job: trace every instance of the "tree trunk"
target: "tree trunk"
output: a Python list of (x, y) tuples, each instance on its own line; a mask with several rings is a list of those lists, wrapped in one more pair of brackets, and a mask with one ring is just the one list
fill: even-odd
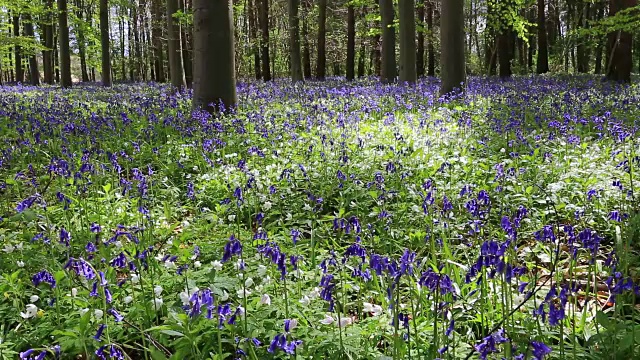
[[(253, 57), (254, 67), (254, 74), (256, 80), (260, 80), (262, 76), (261, 74), (260, 61), (259, 41), (257, 35), (257, 29), (256, 8), (254, 5), (253, 0), (248, 0), (247, 11), (248, 11), (249, 31), (249, 35), (251, 43), (251, 49)], [(254, 0), (257, 2), (260, 0)], [(303, 31), (304, 33), (304, 26)]]
[[(603, 47), (603, 38), (600, 36), (598, 39), (596, 48), (595, 65), (594, 74), (602, 74), (602, 69)], [(604, 16), (605, 0), (599, 0), (596, 4), (596, 16), (595, 20), (600, 21)]]
[(425, 73), (424, 54), (425, 50), (424, 48), (425, 36), (425, 7), (424, 0), (418, 0), (417, 12), (418, 18), (419, 30), (417, 36), (417, 44), (416, 63), (416, 67), (417, 77), (422, 77)]
[(309, 80), (312, 76), (311, 65), (311, 58), (310, 53), (311, 53), (309, 41), (308, 36), (308, 18), (310, 5), (309, 2), (311, 0), (303, 0), (303, 13), (302, 36), (302, 46), (303, 48), (302, 53), (303, 73), (305, 78)]
[[(82, 82), (89, 82), (89, 77), (87, 69), (86, 48), (87, 50), (85, 32), (82, 26), (75, 28), (77, 48), (78, 46), (78, 55), (80, 59), (81, 79)], [(77, 19), (82, 20), (83, 16), (84, 6), (83, 1), (79, 0), (75, 0), (76, 14)], [(91, 27), (91, 23), (88, 23), (87, 27)]]
[(67, 0), (57, 0), (58, 8), (58, 12), (59, 32), (58, 36), (60, 52), (59, 58), (60, 66), (60, 77), (61, 75), (60, 83), (63, 88), (68, 88), (72, 86), (71, 66), (69, 36)]
[(348, 5), (347, 26), (347, 53), (346, 76), (347, 80), (354, 80), (355, 76), (355, 10), (354, 5)]
[[(581, 35), (577, 37), (578, 43), (576, 49), (577, 64), (576, 70), (580, 73), (589, 73), (589, 68), (590, 52), (587, 44), (589, 40), (588, 36)], [(590, 13), (590, 4), (588, 3), (579, 2), (577, 7), (578, 15), (578, 29), (584, 29), (588, 28), (588, 24)]]
[[(40, 75), (38, 67), (38, 62), (37, 57), (35, 51), (29, 58), (30, 83), (35, 86), (40, 85)], [(26, 36), (36, 41), (34, 34), (34, 30), (33, 25), (31, 14), (27, 12), (23, 15), (24, 22), (24, 26), (25, 36)]]
[(44, 45), (46, 49), (43, 52), (44, 83), (52, 85), (54, 78), (53, 73), (53, 58), (54, 36), (53, 24), (54, 20), (52, 15), (53, 11), (53, 0), (46, 0), (45, 21), (43, 29), (44, 35)]
[[(122, 82), (126, 80), (126, 63), (125, 40), (125, 22), (124, 15), (126, 14), (120, 6), (119, 8), (119, 17), (118, 24), (119, 22), (120, 44), (119, 42), (120, 48), (121, 78)], [(115, 69), (112, 74), (115, 75)]]
[(100, 0), (100, 9), (99, 13), (100, 19), (100, 28), (101, 44), (102, 56), (101, 60), (102, 64), (102, 82), (103, 86), (108, 87), (112, 86), (111, 68), (110, 49), (109, 22), (109, 9), (108, 0)]
[(415, 4), (414, 0), (400, 0), (399, 3), (400, 39), (400, 81), (403, 82), (414, 83), (417, 81), (416, 66), (416, 44), (415, 40), (416, 36), (415, 13)]
[(319, 12), (318, 20), (317, 57), (316, 77), (320, 80), (324, 80), (325, 76), (326, 66), (326, 20), (327, 0), (318, 0), (318, 14)]
[[(15, 69), (16, 77), (15, 81), (19, 83), (24, 82), (24, 69), (22, 59), (22, 48), (18, 45), (14, 45), (15, 55)], [(19, 14), (14, 14), (13, 19), (13, 34), (16, 39), (20, 36), (20, 18)]]
[(155, 60), (154, 65), (155, 69), (156, 81), (161, 82), (166, 82), (166, 76), (164, 70), (164, 49), (162, 37), (163, 19), (161, 0), (153, 0), (152, 4), (153, 8), (152, 29), (152, 39)]
[(511, 66), (511, 46), (510, 46), (512, 31), (503, 27), (497, 39), (498, 45), (499, 74), (500, 77), (504, 79), (511, 77), (512, 73)]
[(194, 26), (194, 90), (193, 105), (196, 109), (201, 108), (211, 112), (228, 111), (235, 107), (237, 103), (235, 69), (233, 5), (232, 0), (193, 0)]
[(537, 4), (538, 16), (537, 20), (538, 28), (538, 49), (537, 58), (536, 73), (541, 74), (545, 73), (549, 71), (548, 54), (548, 47), (546, 25), (545, 4), (545, 0), (537, 0), (538, 6)]
[(293, 82), (303, 81), (300, 45), (299, 22), (299, 0), (288, 0), (289, 19), (289, 25), (290, 69), (291, 77)]
[[(608, 34), (608, 49), (607, 54), (610, 58), (608, 63), (607, 76), (608, 80), (626, 83), (631, 83), (632, 57), (632, 34), (624, 31), (616, 31)], [(637, 5), (637, 0), (610, 0), (609, 7), (609, 17), (613, 16), (618, 12)]]
[(359, 77), (359, 78), (364, 76), (365, 75), (366, 55), (366, 49), (364, 40), (362, 40), (360, 44), (360, 48), (358, 58), (357, 76)]
[(263, 81), (270, 81), (271, 79), (270, 59), (269, 52), (269, 0), (261, 0), (260, 13), (261, 39), (262, 71)]
[(134, 38), (133, 45), (134, 50), (132, 62), (133, 62), (133, 73), (134, 75), (132, 81), (140, 81), (142, 74), (141, 68), (142, 56), (140, 45), (139, 17), (138, 12), (138, 0), (136, 0), (131, 3), (132, 8), (132, 12), (131, 19), (133, 23), (133, 34), (132, 34)]
[(382, 56), (381, 79), (382, 83), (390, 83), (395, 82), (396, 76), (395, 38), (395, 30), (393, 26), (394, 20), (394, 9), (392, 0), (380, 0), (380, 4), (382, 41)]
[(462, 91), (466, 77), (464, 15), (464, 0), (446, 0), (441, 3), (441, 42), (442, 46), (441, 59), (441, 68), (442, 80), (440, 92), (442, 95), (457, 91)]
[(431, 77), (435, 77), (435, 48), (434, 44), (435, 40), (434, 31), (433, 21), (434, 11), (434, 7), (433, 0), (427, 0), (427, 36), (428, 40), (427, 47), (427, 75)]
[(177, 91), (185, 87), (186, 87), (186, 81), (184, 73), (181, 45), (180, 27), (177, 19), (175, 19), (173, 15), (178, 11), (178, 0), (166, 0), (167, 12), (168, 47), (169, 56), (170, 76), (172, 85)]
[[(192, 87), (193, 79), (193, 63), (191, 55), (192, 51), (191, 46), (192, 42), (191, 37), (192, 32), (190, 26), (188, 29), (184, 26), (181, 26), (181, 34), (182, 56), (185, 78), (187, 87), (190, 88)], [(186, 14), (190, 11), (190, 7), (189, 0), (179, 0), (179, 5), (182, 12)]]

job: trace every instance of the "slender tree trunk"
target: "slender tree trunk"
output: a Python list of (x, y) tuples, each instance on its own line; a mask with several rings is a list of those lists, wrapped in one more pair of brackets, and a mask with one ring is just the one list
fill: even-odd
[(360, 48), (358, 58), (357, 76), (359, 77), (359, 78), (364, 76), (365, 75), (366, 55), (366, 51), (365, 42), (363, 38), (360, 43)]
[(54, 80), (53, 71), (53, 59), (54, 37), (53, 23), (54, 21), (52, 13), (54, 12), (53, 5), (53, 0), (46, 0), (45, 19), (45, 23), (43, 28), (44, 34), (44, 44), (45, 48), (43, 51), (43, 59), (44, 83), (52, 85)]
[[(598, 37), (595, 53), (595, 65), (594, 74), (602, 74), (602, 69), (603, 47), (603, 40), (602, 36)], [(599, 0), (596, 4), (596, 16), (595, 20), (600, 21), (604, 16), (605, 0)]]
[(381, 25), (382, 39), (382, 56), (381, 79), (382, 83), (390, 83), (395, 82), (396, 76), (395, 38), (395, 30), (393, 26), (395, 13), (392, 0), (380, 0)]
[[(607, 70), (607, 79), (613, 81), (627, 83), (631, 83), (632, 57), (632, 45), (633, 41), (631, 33), (619, 30), (608, 34), (608, 55), (610, 58)], [(613, 16), (619, 12), (626, 9), (637, 5), (637, 0), (610, 0), (609, 7), (609, 17)]]
[[(589, 68), (590, 52), (587, 44), (589, 40), (588, 36), (582, 35), (578, 37), (578, 42), (576, 50), (577, 64), (577, 72), (582, 73), (589, 73)], [(577, 7), (578, 15), (578, 29), (588, 29), (588, 22), (590, 14), (590, 3), (579, 2)]]
[[(35, 51), (29, 58), (30, 84), (36, 86), (40, 85), (40, 76), (37, 57)], [(23, 15), (23, 19), (25, 35), (26, 36), (36, 41), (34, 34), (34, 30), (33, 25), (31, 14), (27, 12)]]
[[(271, 76), (269, 46), (269, 0), (261, 0), (260, 13), (261, 39), (262, 71), (263, 81), (271, 81)], [(195, 78), (195, 71), (194, 76)], [(195, 46), (194, 49), (195, 52)]]
[(295, 82), (302, 81), (303, 77), (300, 46), (299, 21), (299, 0), (288, 0), (289, 12), (289, 24), (290, 70), (292, 81)]
[(182, 58), (180, 28), (178, 21), (174, 18), (174, 14), (178, 11), (178, 0), (166, 0), (167, 14), (168, 44), (170, 71), (171, 83), (174, 88), (178, 90), (186, 87), (186, 81), (184, 73), (183, 60)]
[(347, 11), (348, 11), (347, 20), (347, 53), (346, 76), (347, 80), (354, 80), (355, 76), (355, 23), (355, 10), (354, 5), (349, 5)]
[[(249, 33), (253, 58), (254, 72), (256, 80), (261, 79), (262, 75), (261, 76), (260, 60), (259, 41), (257, 35), (257, 29), (256, 8), (254, 5), (253, 0), (248, 0), (248, 9)], [(305, 31), (303, 22), (303, 37)], [(261, 0), (255, 0), (257, 2)]]
[(318, 20), (317, 57), (316, 78), (320, 80), (325, 80), (326, 62), (326, 20), (327, 0), (318, 0), (318, 14), (319, 12)]
[(68, 88), (72, 86), (71, 66), (70, 51), (69, 36), (68, 17), (67, 0), (57, 0), (59, 13), (58, 17), (59, 27), (59, 32), (60, 62), (61, 84), (62, 88)]
[(104, 87), (112, 87), (111, 68), (110, 47), (109, 24), (109, 9), (108, 0), (100, 0), (100, 9), (99, 13), (100, 19), (100, 34), (101, 38), (102, 62), (102, 83)]
[(465, 46), (464, 19), (464, 0), (446, 0), (441, 3), (441, 27), (440, 31), (442, 48), (441, 58), (442, 80), (440, 94), (446, 94), (457, 91), (462, 91), (466, 80)]
[[(119, 12), (120, 16), (119, 23), (120, 41), (120, 45), (121, 79), (122, 81), (126, 81), (126, 64), (125, 41), (125, 21), (124, 19), (125, 11), (123, 11), (122, 7), (119, 7)], [(115, 69), (114, 74), (115, 76)]]
[(164, 24), (161, 0), (153, 0), (152, 4), (153, 8), (152, 31), (154, 55), (155, 59), (154, 65), (155, 69), (156, 81), (161, 82), (166, 82), (166, 76), (164, 70), (164, 49), (162, 37), (162, 24)]
[[(86, 38), (85, 33), (83, 27), (78, 27), (75, 31), (76, 37), (76, 41), (78, 49), (78, 55), (80, 59), (81, 79), (82, 82), (89, 82), (89, 77), (87, 69), (86, 48), (87, 50), (86, 42)], [(77, 19), (82, 20), (84, 16), (84, 4), (82, 0), (75, 0), (76, 11), (76, 15)], [(88, 26), (92, 26), (89, 23)]]
[(428, 41), (427, 46), (427, 75), (431, 77), (435, 77), (435, 46), (434, 44), (435, 40), (433, 19), (434, 15), (434, 5), (433, 0), (427, 0), (427, 37)]
[(302, 46), (303, 48), (302, 53), (303, 73), (305, 78), (309, 79), (312, 77), (311, 66), (311, 53), (309, 41), (308, 36), (308, 18), (310, 5), (309, 0), (303, 0), (303, 12), (302, 35)]
[[(24, 69), (22, 59), (22, 48), (18, 45), (14, 45), (15, 55), (15, 64), (16, 82), (20, 83), (24, 82)], [(20, 36), (20, 16), (18, 13), (14, 13), (13, 20), (13, 34), (16, 39)]]
[(416, 43), (415, 4), (414, 0), (399, 0), (399, 7), (400, 33), (400, 81), (410, 83), (414, 83), (417, 81), (416, 66)]
[[(181, 34), (182, 56), (184, 68), (185, 78), (187, 87), (191, 88), (193, 81), (193, 61), (191, 55), (192, 51), (191, 46), (192, 43), (191, 36), (192, 33), (190, 28), (187, 29), (185, 26), (181, 26)], [(188, 13), (190, 10), (190, 5), (189, 0), (180, 0), (180, 10), (184, 13)]]
[(548, 54), (548, 47), (546, 25), (547, 24), (545, 12), (545, 0), (537, 0), (538, 6), (537, 4), (538, 16), (537, 20), (538, 28), (538, 49), (537, 58), (536, 73), (541, 74), (545, 73), (549, 71)]
[(417, 77), (421, 77), (425, 75), (425, 67), (424, 54), (425, 50), (424, 46), (425, 38), (425, 0), (418, 0), (417, 12), (418, 18), (419, 30), (417, 36), (417, 44), (416, 63), (416, 67)]
[[(54, 36), (54, 49), (53, 53), (54, 55), (53, 61), (54, 59), (54, 67), (55, 81), (59, 84), (61, 83), (60, 78), (60, 54), (58, 50), (59, 39), (58, 33), (56, 32)], [(53, 28), (57, 31), (56, 27)]]
[(205, 0), (193, 0), (194, 22), (194, 90), (193, 104), (195, 109), (202, 108), (211, 112), (228, 111), (237, 105), (235, 69), (233, 5), (232, 0), (221, 0), (217, 1)]

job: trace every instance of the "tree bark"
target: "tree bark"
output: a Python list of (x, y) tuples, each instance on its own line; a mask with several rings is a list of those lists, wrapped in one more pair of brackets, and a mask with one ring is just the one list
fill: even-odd
[[(248, 4), (247, 6), (249, 26), (249, 35), (251, 43), (251, 49), (253, 57), (254, 73), (256, 80), (260, 80), (262, 76), (261, 74), (260, 61), (259, 41), (257, 35), (257, 29), (256, 8), (254, 4), (253, 0), (248, 0)], [(255, 0), (256, 2), (260, 0)]]
[(52, 15), (53, 11), (53, 0), (46, 0), (45, 18), (45, 22), (43, 27), (44, 37), (44, 45), (46, 49), (43, 52), (43, 59), (44, 81), (47, 84), (53, 84), (54, 77), (53, 74), (53, 58), (54, 36), (53, 24), (54, 20)]
[(347, 80), (354, 80), (355, 76), (355, 10), (354, 5), (349, 5), (347, 11), (348, 11), (347, 20), (347, 53), (346, 76)]
[(109, 20), (109, 9), (108, 0), (100, 0), (100, 12), (99, 10), (100, 22), (101, 48), (102, 52), (102, 82), (103, 86), (108, 87), (112, 86), (111, 66), (110, 51)]
[[(192, 32), (190, 26), (188, 29), (184, 26), (181, 26), (181, 34), (182, 56), (185, 78), (187, 87), (190, 88), (192, 87), (193, 79), (193, 61), (191, 55), (192, 51), (191, 47), (192, 41), (191, 36)], [(183, 13), (187, 13), (190, 9), (190, 5), (189, 0), (179, 0), (180, 9)]]
[(60, 52), (59, 58), (60, 66), (60, 83), (63, 88), (68, 88), (72, 86), (71, 66), (69, 36), (69, 34), (67, 0), (57, 0), (58, 8), (58, 12), (59, 32), (58, 36)]
[(425, 0), (418, 0), (417, 12), (418, 18), (419, 30), (417, 36), (416, 68), (417, 77), (421, 77), (424, 76), (425, 72), (424, 54), (425, 50), (424, 46), (425, 38)]
[[(19, 83), (24, 82), (24, 69), (22, 59), (22, 48), (18, 44), (14, 46), (15, 53), (14, 57), (15, 61), (15, 72), (16, 76), (15, 81)], [(20, 36), (20, 15), (15, 13), (12, 19), (13, 21), (13, 34), (16, 39)]]
[(293, 82), (303, 81), (303, 76), (301, 58), (299, 24), (299, 0), (288, 0), (289, 12), (289, 25), (290, 69), (291, 77)]
[(180, 26), (177, 19), (175, 19), (173, 15), (178, 11), (178, 0), (166, 0), (167, 12), (168, 47), (169, 54), (170, 76), (172, 85), (177, 91), (187, 86), (186, 85), (181, 46), (181, 41)]
[[(263, 80), (266, 81), (270, 81), (271, 79), (270, 59), (269, 52), (269, 0), (261, 0), (260, 13), (261, 39), (262, 72)], [(195, 78), (195, 72), (194, 75)]]
[(395, 38), (395, 30), (393, 26), (394, 20), (394, 9), (392, 0), (380, 0), (381, 25), (382, 39), (382, 54), (381, 81), (384, 83), (390, 83), (395, 82), (396, 76)]
[(325, 80), (326, 64), (326, 20), (327, 0), (318, 0), (318, 10), (319, 14), (318, 19), (318, 32), (317, 45), (318, 47), (317, 52), (316, 75), (317, 79), (321, 80)]
[(229, 111), (237, 105), (235, 66), (233, 7), (233, 0), (193, 0), (194, 22), (194, 89), (193, 106), (197, 109), (204, 109), (210, 112)]
[[(30, 84), (36, 86), (40, 85), (40, 75), (36, 53), (34, 52), (29, 58)], [(31, 38), (36, 41), (34, 34), (34, 30), (33, 25), (31, 14), (27, 12), (23, 15), (24, 23), (24, 30), (27, 37)]]
[(538, 31), (538, 49), (537, 58), (536, 73), (541, 74), (545, 73), (549, 71), (548, 54), (548, 47), (546, 25), (545, 4), (545, 0), (537, 0), (537, 5), (538, 15), (537, 19)]
[(154, 62), (156, 81), (161, 82), (161, 83), (166, 81), (166, 76), (164, 70), (164, 49), (162, 37), (163, 19), (161, 0), (153, 0), (152, 4), (153, 8), (152, 23), (152, 41), (155, 60)]
[[(602, 74), (602, 68), (603, 46), (603, 40), (601, 36), (598, 40), (596, 48), (595, 65), (594, 74)], [(599, 0), (597, 4), (596, 21), (600, 21), (604, 16), (604, 6), (605, 8), (604, 0)]]
[[(587, 45), (590, 37), (582, 35), (578, 37), (578, 43), (576, 48), (577, 66), (577, 72), (582, 73), (589, 73), (589, 68), (590, 56), (591, 54)], [(588, 22), (590, 15), (590, 9), (591, 11), (590, 3), (579, 2), (577, 7), (578, 15), (578, 29), (584, 29), (588, 28)]]
[(427, 0), (427, 37), (428, 41), (427, 46), (427, 63), (427, 75), (431, 77), (435, 77), (435, 48), (434, 43), (435, 39), (434, 32), (433, 20), (434, 12), (434, 7), (433, 0)]
[(308, 17), (310, 5), (309, 2), (311, 0), (303, 0), (303, 12), (302, 35), (302, 54), (303, 72), (305, 79), (310, 79), (312, 76), (311, 65), (310, 46), (308, 36)]
[(441, 39), (442, 49), (441, 58), (442, 80), (440, 92), (442, 95), (457, 91), (463, 91), (463, 87), (466, 80), (465, 47), (464, 18), (464, 0), (448, 0), (441, 3)]
[(414, 0), (399, 0), (400, 40), (400, 82), (414, 83), (417, 81), (416, 64), (416, 44), (415, 40), (416, 36), (415, 13), (415, 4)]
[[(631, 33), (624, 31), (616, 31), (608, 34), (608, 49), (607, 54), (610, 58), (608, 63), (607, 76), (608, 80), (626, 83), (631, 83), (632, 57), (632, 45), (633, 41)], [(613, 16), (620, 11), (637, 5), (637, 0), (610, 0), (609, 7), (609, 16)]]
[[(81, 26), (75, 29), (76, 41), (78, 49), (78, 55), (80, 59), (81, 81), (84, 82), (89, 82), (89, 77), (87, 68), (87, 64), (86, 49), (87, 49), (86, 38), (84, 28)], [(75, 0), (76, 12), (76, 16), (78, 20), (82, 21), (84, 13), (84, 4), (82, 0)], [(91, 28), (91, 24), (92, 23), (88, 22), (87, 26)]]

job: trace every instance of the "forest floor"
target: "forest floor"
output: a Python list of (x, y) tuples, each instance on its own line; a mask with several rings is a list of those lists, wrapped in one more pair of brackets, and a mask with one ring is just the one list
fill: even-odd
[(501, 358), (515, 359), (634, 358), (640, 351), (637, 308), (640, 220), (638, 198), (640, 91), (636, 86), (612, 85), (590, 77), (527, 77), (504, 81), (472, 77), (464, 97), (438, 99), (438, 82), (426, 79), (413, 86), (383, 85), (371, 79), (350, 83), (338, 79), (294, 85), (287, 81), (239, 84), (239, 109), (221, 118), (191, 111), (190, 93), (171, 94), (169, 86), (142, 84), (114, 86), (111, 90), (89, 85), (66, 90), (56, 88), (0, 87), (0, 295), (0, 359), (43, 358), (161, 359), (288, 358), (412, 359)]

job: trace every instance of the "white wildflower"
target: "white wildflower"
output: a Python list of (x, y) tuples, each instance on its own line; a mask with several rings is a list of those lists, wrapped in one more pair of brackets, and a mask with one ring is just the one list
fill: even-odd
[(27, 306), (26, 304), (26, 310), (25, 312), (21, 312), (20, 314), (22, 318), (27, 319), (35, 317), (37, 315), (38, 309), (36, 305), (32, 304), (28, 304)]
[(218, 271), (222, 270), (223, 265), (220, 261), (216, 260), (212, 262), (213, 269), (217, 271)]
[(320, 323), (324, 325), (330, 325), (334, 322), (334, 318), (331, 316), (327, 314), (323, 320), (320, 320)]
[(259, 304), (262, 305), (267, 305), (267, 306), (271, 305), (271, 299), (269, 295), (267, 294), (263, 294), (260, 300)]

